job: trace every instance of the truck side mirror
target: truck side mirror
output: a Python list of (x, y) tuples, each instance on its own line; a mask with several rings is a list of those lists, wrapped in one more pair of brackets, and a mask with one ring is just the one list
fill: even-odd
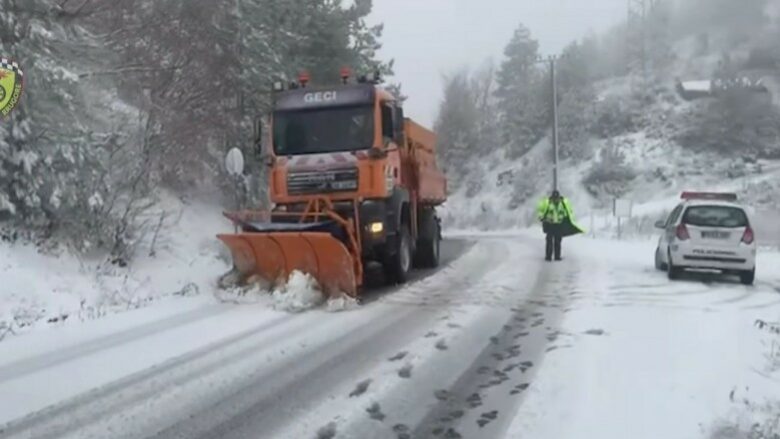
[(655, 222), (655, 228), (661, 229), (665, 229), (666, 227), (666, 222), (662, 220), (659, 220)]

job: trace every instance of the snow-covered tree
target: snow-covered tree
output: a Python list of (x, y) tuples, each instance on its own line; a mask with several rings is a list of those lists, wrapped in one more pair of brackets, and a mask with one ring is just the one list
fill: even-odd
[(471, 88), (476, 105), (477, 127), (477, 133), (478, 141), (476, 147), (475, 153), (480, 154), (489, 154), (497, 148), (501, 146), (501, 141), (500, 124), (498, 118), (497, 100), (495, 96), (495, 91), (497, 86), (495, 66), (491, 61), (487, 61), (484, 66), (473, 74), (471, 78)]
[[(161, 186), (183, 192), (200, 186), (227, 187), (222, 164), (226, 149), (238, 145), (248, 154), (248, 172), (258, 174), (263, 166), (252, 160), (251, 121), (268, 110), (271, 83), (278, 78), (290, 79), (301, 69), (309, 70), (317, 82), (337, 81), (340, 67), (350, 66), (357, 71), (377, 70), (391, 75), (393, 62), (383, 63), (376, 58), (382, 28), (365, 24), (372, 5), (370, 0), (356, 0), (348, 6), (333, 0), (195, 0), (188, 2), (169, 0), (118, 0), (111, 2), (72, 0), (0, 0), (0, 53), (21, 62), (28, 83), (19, 106), (0, 128), (0, 217), (38, 230), (61, 231), (72, 237), (87, 235), (73, 230), (87, 231), (90, 237), (79, 245), (101, 245), (125, 254), (131, 240), (135, 214), (154, 201), (150, 198)], [(262, 193), (263, 179), (256, 178), (255, 195)]]
[(529, 150), (542, 136), (549, 117), (549, 94), (545, 94), (543, 90), (542, 77), (537, 66), (538, 51), (539, 45), (525, 26), (520, 25), (504, 50), (505, 58), (497, 74), (497, 95), (502, 128), (502, 140), (509, 148), (510, 156), (519, 157)]
[[(67, 1), (58, 3), (40, 0), (1, 0), (0, 5), (0, 52), (11, 56), (21, 64), (26, 84), (20, 104), (11, 114), (0, 135), (0, 202), (13, 225), (40, 230), (50, 234), (65, 232), (71, 243), (82, 249), (102, 245), (111, 247), (117, 239), (116, 216), (102, 215), (122, 179), (111, 172), (111, 162), (128, 139), (133, 126), (130, 113), (119, 111), (112, 104), (115, 98), (105, 83), (82, 76), (83, 72), (99, 66), (112, 57), (82, 25), (81, 18), (94, 10)], [(128, 169), (134, 164), (132, 157), (125, 157)]]
[(476, 155), (479, 138), (478, 125), (479, 119), (475, 93), (472, 89), (468, 71), (462, 69), (445, 78), (444, 94), (435, 127), (438, 137), (438, 144), (437, 148), (445, 165), (451, 186), (456, 187), (461, 179), (456, 177), (463, 175), (467, 168), (470, 158)]

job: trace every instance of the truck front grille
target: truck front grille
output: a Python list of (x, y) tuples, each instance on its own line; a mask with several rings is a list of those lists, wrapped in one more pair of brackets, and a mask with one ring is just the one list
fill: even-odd
[(288, 195), (300, 195), (321, 193), (344, 192), (356, 191), (358, 188), (358, 172), (357, 168), (342, 169), (323, 171), (309, 171), (289, 172), (287, 180)]

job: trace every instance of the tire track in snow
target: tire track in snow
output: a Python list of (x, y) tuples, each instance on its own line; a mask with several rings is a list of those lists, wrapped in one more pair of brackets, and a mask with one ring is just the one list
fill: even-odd
[[(37, 438), (60, 438), (90, 423), (119, 411), (122, 407), (134, 404), (147, 399), (158, 393), (164, 392), (167, 388), (178, 385), (184, 380), (193, 379), (205, 373), (218, 369), (223, 360), (237, 359), (249, 352), (258, 349), (259, 344), (254, 344), (227, 357), (221, 358), (219, 363), (211, 363), (184, 373), (178, 380), (164, 380), (166, 374), (175, 373), (181, 367), (207, 358), (220, 350), (228, 349), (254, 335), (261, 334), (269, 329), (293, 318), (293, 316), (282, 316), (225, 339), (212, 343), (190, 353), (174, 358), (159, 365), (80, 395), (1, 426), (0, 431), (4, 438), (26, 433)], [(113, 398), (127, 391), (131, 394), (118, 399)], [(264, 338), (262, 345), (268, 342)]]
[[(260, 360), (264, 353), (274, 348), (284, 348), (291, 337), (304, 340), (309, 336), (316, 337), (337, 328), (341, 319), (350, 319), (344, 337), (334, 337), (325, 345), (313, 347), (315, 363), (344, 357), (333, 354), (337, 347), (348, 347), (353, 339), (363, 334), (368, 325), (381, 325), (384, 320), (392, 328), (414, 326), (405, 324), (404, 317), (413, 314), (418, 321), (421, 314), (431, 314), (429, 310), (383, 305), (389, 315), (378, 319), (362, 314), (365, 310), (359, 310), (352, 314), (329, 314), (314, 312), (301, 315), (289, 315), (247, 330), (161, 364), (85, 393), (14, 421), (0, 427), (0, 436), (23, 437), (59, 438), (71, 435), (79, 437), (92, 432), (93, 437), (138, 437), (138, 431), (146, 430), (145, 435), (152, 434), (180, 420), (191, 420), (191, 414), (224, 400), (235, 410), (235, 401), (224, 388), (232, 389), (233, 398), (242, 389), (253, 387), (255, 391), (274, 378), (284, 377), (302, 356), (283, 357), (270, 369), (264, 369), (261, 375), (253, 375), (264, 361)], [(194, 405), (185, 397), (201, 393), (193, 404), (205, 404), (187, 413), (176, 411), (180, 405), (190, 407)], [(81, 356), (90, 349), (97, 352), (107, 341), (101, 343), (89, 342), (90, 346), (73, 357)], [(229, 375), (237, 363), (249, 374)], [(151, 427), (145, 422), (147, 417), (160, 418), (159, 424)], [(157, 412), (167, 413), (170, 407), (179, 417), (168, 418)], [(461, 251), (470, 250), (472, 246), (462, 245), (465, 241), (453, 247)], [(194, 390), (183, 398), (176, 398), (184, 388)], [(106, 338), (121, 344), (121, 337), (117, 334)], [(139, 337), (131, 337), (136, 329), (127, 331), (125, 336), (132, 341)], [(354, 379), (353, 373), (347, 373), (341, 381)], [(444, 261), (460, 259), (460, 253), (455, 259), (450, 254)], [(365, 339), (365, 343), (381, 346), (373, 340)], [(257, 380), (254, 386), (246, 386), (252, 379)], [(401, 332), (388, 329), (385, 333), (393, 334)], [(317, 380), (316, 374), (309, 374), (310, 379)], [(220, 378), (223, 371), (230, 379)], [(448, 268), (447, 264), (432, 274)], [(211, 395), (214, 399), (200, 399)], [(167, 406), (159, 401), (171, 402)], [(153, 324), (164, 326), (160, 321)], [(231, 381), (240, 381), (236, 386)]]
[(18, 378), (56, 366), (60, 364), (143, 338), (170, 329), (192, 323), (230, 311), (232, 308), (223, 305), (215, 304), (200, 308), (181, 314), (165, 318), (139, 326), (72, 346), (67, 346), (55, 351), (15, 361), (0, 367), (0, 383)]
[[(474, 281), (475, 288), (450, 290), (448, 294), (473, 297), (469, 300), (441, 301), (455, 312), (452, 316), (460, 325), (451, 325), (444, 321), (422, 330), (417, 340), (403, 347), (403, 352), (413, 352), (414, 372), (410, 379), (398, 378), (396, 372), (401, 365), (393, 362), (395, 351), (388, 353), (387, 363), (373, 368), (370, 374), (361, 374), (360, 379), (371, 378), (374, 383), (361, 401), (355, 401), (343, 396), (337, 396), (326, 403), (327, 407), (319, 407), (299, 417), (300, 427), (289, 427), (275, 437), (311, 437), (314, 431), (311, 427), (332, 426), (341, 438), (392, 438), (435, 437), (430, 435), (412, 436), (413, 428), (422, 421), (430, 408), (451, 396), (449, 390), (472, 364), (503, 326), (513, 327), (518, 332), (532, 330), (522, 329), (520, 324), (503, 324), (512, 319), (511, 307), (532, 302), (538, 309), (553, 306), (556, 298), (540, 295), (528, 297), (535, 289), (538, 278), (543, 263), (534, 250), (537, 242), (515, 237), (511, 241), (495, 239), (480, 240), (481, 246), (489, 251), (477, 255), (489, 255), (485, 262), (497, 271), (490, 273), (492, 281), (488, 282), (485, 277)], [(379, 402), (385, 418), (381, 423), (367, 415), (363, 411), (373, 401)], [(504, 295), (503, 301), (496, 295), (490, 304), (475, 299), (490, 296), (497, 292)], [(398, 302), (408, 307), (415, 294), (404, 294)], [(435, 346), (439, 337), (445, 337), (448, 350), (439, 350)], [(466, 410), (455, 410), (452, 419), (468, 416)], [(336, 395), (347, 395), (354, 387), (345, 385)], [(426, 330), (436, 329), (432, 338), (422, 337)], [(538, 317), (531, 315), (524, 325), (535, 323)], [(546, 331), (543, 321), (535, 331)], [(505, 361), (514, 362), (517, 357), (506, 356)], [(446, 438), (448, 430), (437, 431)], [(513, 345), (524, 341), (516, 339)]]
[[(493, 336), (469, 366), (447, 391), (447, 397), (439, 401), (415, 427), (410, 437), (417, 438), (441, 437), (445, 438), (476, 437), (485, 438), (489, 437), (502, 438), (523, 401), (523, 393), (530, 386), (544, 356), (559, 334), (557, 330), (567, 304), (566, 296), (563, 291), (554, 291), (572, 281), (564, 278), (561, 282), (553, 282), (555, 266), (545, 265), (535, 282), (531, 295), (521, 307), (513, 308), (513, 312), (500, 331)], [(568, 274), (575, 273), (578, 266), (565, 269)], [(556, 303), (548, 304), (551, 299)]]

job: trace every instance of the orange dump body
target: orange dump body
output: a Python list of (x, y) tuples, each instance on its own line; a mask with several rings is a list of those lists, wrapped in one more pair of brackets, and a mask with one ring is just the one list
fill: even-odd
[(437, 166), (436, 157), (436, 135), (430, 131), (411, 120), (405, 119), (405, 129), (409, 152), (408, 164), (416, 178), (411, 183), (411, 188), (416, 191), (418, 202), (422, 204), (438, 206), (444, 203), (447, 197), (447, 179)]

